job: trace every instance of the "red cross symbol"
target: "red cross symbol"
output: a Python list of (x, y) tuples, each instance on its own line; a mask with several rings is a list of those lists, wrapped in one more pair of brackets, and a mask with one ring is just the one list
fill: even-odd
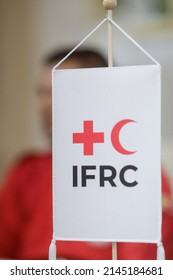
[(80, 143), (84, 145), (84, 155), (93, 155), (93, 147), (94, 143), (104, 143), (104, 133), (102, 132), (93, 132), (93, 121), (84, 121), (84, 132), (80, 133), (73, 133), (73, 143), (76, 144)]

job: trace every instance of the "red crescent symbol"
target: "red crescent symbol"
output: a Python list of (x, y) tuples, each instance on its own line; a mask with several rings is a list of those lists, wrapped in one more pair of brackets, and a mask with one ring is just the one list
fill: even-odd
[(136, 153), (136, 151), (129, 151), (127, 150), (121, 145), (120, 140), (120, 133), (122, 128), (127, 124), (131, 122), (136, 122), (133, 120), (129, 119), (125, 119), (120, 121), (113, 127), (111, 134), (111, 141), (114, 148), (120, 153), (126, 155), (130, 155)]

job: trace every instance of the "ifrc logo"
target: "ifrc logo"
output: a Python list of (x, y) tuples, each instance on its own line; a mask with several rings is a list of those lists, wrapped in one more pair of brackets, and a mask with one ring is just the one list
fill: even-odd
[[(90, 156), (94, 154), (94, 144), (103, 144), (104, 142), (104, 132), (96, 132), (94, 131), (93, 122), (92, 120), (88, 120), (83, 122), (83, 132), (77, 132), (73, 133), (73, 143), (76, 144), (83, 144), (83, 152), (84, 156)], [(125, 149), (122, 145), (120, 141), (120, 133), (122, 129), (126, 124), (136, 122), (133, 120), (129, 119), (125, 119), (120, 121), (113, 127), (111, 134), (111, 143), (118, 153), (120, 153), (124, 155), (130, 155), (136, 153), (136, 151), (129, 151)]]
[[(138, 185), (137, 181), (133, 179), (128, 179), (128, 173), (135, 172), (139, 169), (136, 166), (129, 164), (123, 167), (119, 170), (113, 166), (109, 165), (103, 165), (99, 166), (91, 164), (93, 165), (84, 165), (80, 166), (80, 167), (76, 165), (72, 167), (72, 171), (73, 187), (77, 187), (79, 186), (83, 187), (87, 187), (88, 180), (96, 180), (96, 176), (100, 180), (96, 183), (101, 187), (105, 187), (108, 184), (113, 187), (118, 187), (118, 179), (124, 187), (134, 187)], [(94, 145), (103, 145), (105, 142), (105, 133), (102, 131), (96, 131), (94, 128), (94, 122), (91, 120), (85, 120), (83, 123), (83, 132), (73, 132), (73, 144), (83, 144), (83, 156), (94, 156)], [(124, 156), (128, 156), (137, 152), (135, 151), (130, 151), (126, 149), (123, 146), (120, 140), (120, 133), (124, 126), (130, 123), (135, 123), (135, 121), (130, 119), (123, 119), (115, 124), (110, 134), (111, 142), (112, 146), (116, 151)], [(99, 176), (94, 175), (97, 172)]]

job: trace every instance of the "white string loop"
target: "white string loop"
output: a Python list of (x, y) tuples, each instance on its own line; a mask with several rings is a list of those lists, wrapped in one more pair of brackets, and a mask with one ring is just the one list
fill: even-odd
[(113, 26), (114, 25), (119, 31), (121, 31), (125, 36), (126, 37), (138, 48), (149, 58), (156, 64), (159, 65), (161, 64), (149, 54), (142, 46), (138, 43), (128, 34), (116, 23), (109, 17), (107, 17), (107, 20), (111, 22)]
[(88, 35), (75, 47), (59, 62), (54, 66), (52, 70), (54, 70), (60, 66), (70, 55), (84, 43), (94, 32), (95, 34), (95, 30), (96, 32), (98, 28), (99, 29), (103, 24), (103, 23), (107, 21), (107, 18), (103, 19)]
[(160, 65), (160, 63), (149, 54), (142, 46), (138, 43), (124, 30), (108, 16), (102, 20), (86, 37), (82, 40), (81, 40), (79, 44), (72, 49), (66, 56), (53, 67), (52, 71), (59, 67), (73, 52), (77, 49), (98, 29), (107, 21), (108, 21), (120, 31), (126, 37), (138, 48), (150, 59), (157, 65)]

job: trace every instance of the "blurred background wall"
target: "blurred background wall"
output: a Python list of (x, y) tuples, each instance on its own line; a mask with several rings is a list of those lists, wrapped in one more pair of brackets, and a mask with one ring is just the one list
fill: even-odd
[[(40, 63), (43, 56), (56, 48), (69, 45), (74, 46), (100, 21), (105, 17), (105, 11), (102, 5), (102, 0), (0, 0), (0, 136), (0, 177), (2, 178), (5, 171), (10, 164), (20, 155), (28, 151), (38, 149), (46, 149), (46, 143), (41, 128), (36, 93), (37, 81), (40, 71)], [(162, 64), (162, 90), (162, 159), (165, 167), (170, 177), (173, 181), (173, 129), (172, 125), (173, 113), (172, 107), (173, 101), (172, 87), (173, 73), (173, 0), (118, 0), (118, 6), (113, 13), (113, 19), (118, 23), (152, 55)], [(115, 29), (113, 34), (114, 48), (114, 60), (117, 65), (123, 65), (144, 63), (148, 62), (145, 57), (120, 34)], [(107, 41), (106, 26), (104, 26), (84, 44), (97, 48), (103, 53), (107, 54)]]

